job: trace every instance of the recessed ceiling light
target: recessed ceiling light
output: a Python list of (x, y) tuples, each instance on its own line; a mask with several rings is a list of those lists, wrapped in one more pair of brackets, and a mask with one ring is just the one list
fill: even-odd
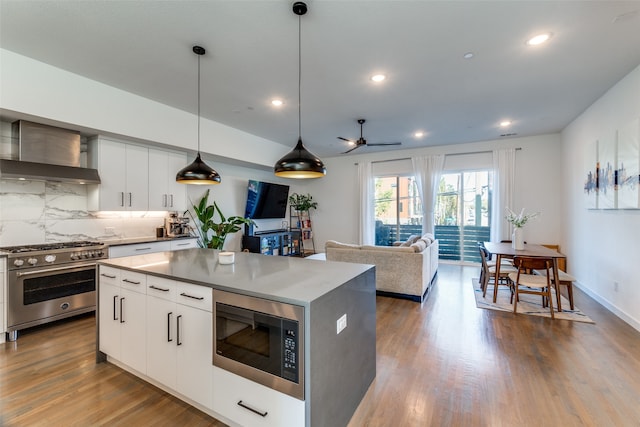
[(417, 138), (421, 138), (426, 134), (422, 131), (417, 131), (414, 133), (414, 137)]
[(534, 46), (539, 45), (546, 42), (552, 37), (552, 33), (544, 33), (535, 36), (527, 40), (526, 44), (530, 46)]
[(386, 76), (383, 74), (376, 74), (371, 77), (371, 80), (375, 82), (381, 82), (386, 79)]
[(509, 120), (503, 120), (505, 121), (501, 121), (500, 124), (501, 127), (507, 127), (511, 125), (513, 123)]
[(474, 57), (474, 53), (472, 52), (466, 52), (463, 56), (464, 59), (472, 59)]
[(273, 99), (271, 102), (272, 105), (278, 107), (283, 105), (285, 103), (282, 100), (278, 99)]

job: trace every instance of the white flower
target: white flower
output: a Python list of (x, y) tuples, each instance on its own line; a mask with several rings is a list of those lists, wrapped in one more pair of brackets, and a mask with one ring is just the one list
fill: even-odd
[(521, 211), (519, 215), (516, 215), (511, 209), (507, 208), (506, 209), (508, 213), (505, 217), (506, 220), (511, 223), (514, 227), (519, 228), (523, 227), (528, 221), (538, 216), (539, 212), (534, 213), (530, 214), (524, 214), (524, 207)]

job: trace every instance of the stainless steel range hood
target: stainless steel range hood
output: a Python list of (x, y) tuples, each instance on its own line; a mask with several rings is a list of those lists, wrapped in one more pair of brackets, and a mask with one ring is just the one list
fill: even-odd
[(79, 184), (100, 184), (98, 170), (80, 167), (81, 142), (79, 133), (65, 129), (24, 121), (13, 122), (12, 135), (12, 159), (0, 159), (0, 179), (18, 179), (63, 182)]

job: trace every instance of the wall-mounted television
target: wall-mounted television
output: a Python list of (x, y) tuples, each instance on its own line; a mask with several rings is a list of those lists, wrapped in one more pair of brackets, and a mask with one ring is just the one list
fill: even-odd
[(245, 211), (245, 217), (252, 219), (268, 219), (285, 218), (289, 190), (289, 186), (253, 180), (249, 180), (248, 187), (247, 201)]

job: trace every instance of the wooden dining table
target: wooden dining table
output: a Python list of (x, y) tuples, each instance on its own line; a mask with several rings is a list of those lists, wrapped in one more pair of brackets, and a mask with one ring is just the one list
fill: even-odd
[[(547, 257), (553, 259), (553, 269), (555, 278), (559, 278), (558, 269), (558, 259), (565, 258), (565, 255), (553, 249), (548, 248), (542, 245), (525, 243), (523, 250), (517, 250), (513, 248), (511, 242), (483, 242), (484, 246), (490, 253), (496, 256), (495, 283), (498, 283), (501, 262), (502, 258), (512, 258), (516, 256), (535, 257)], [(561, 304), (560, 287), (557, 279), (553, 281), (556, 293), (557, 307), (558, 312), (562, 312)], [(494, 286), (493, 302), (496, 303), (498, 286)]]

